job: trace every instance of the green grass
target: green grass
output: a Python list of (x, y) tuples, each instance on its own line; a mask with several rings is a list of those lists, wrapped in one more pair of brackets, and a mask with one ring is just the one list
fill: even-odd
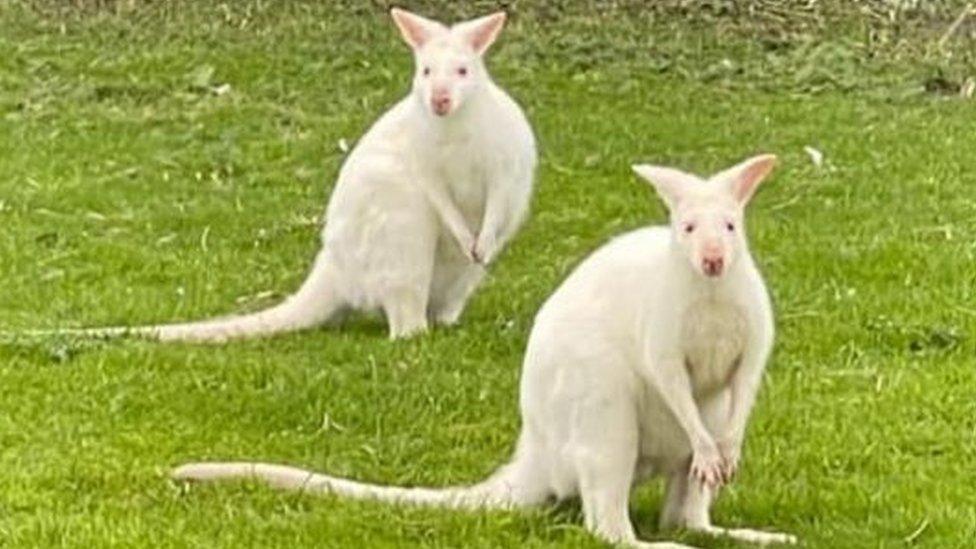
[[(976, 367), (976, 273), (976, 103), (923, 92), (932, 76), (965, 77), (972, 66), (892, 47), (886, 56), (864, 50), (857, 24), (815, 29), (764, 47), (743, 16), (701, 20), (665, 10), (638, 17), (624, 10), (590, 18), (568, 1), (518, 7), (490, 62), (495, 76), (523, 103), (540, 139), (541, 161), (532, 217), (470, 305), (459, 327), (392, 344), (380, 319), (360, 318), (343, 327), (213, 347), (52, 339), (7, 342), (0, 353), (0, 546), (248, 547), (252, 546), (599, 547), (583, 530), (577, 504), (530, 513), (464, 513), (400, 508), (275, 492), (252, 484), (184, 488), (166, 480), (168, 467), (191, 458), (250, 458), (286, 462), (375, 482), (440, 485), (478, 480), (507, 458), (518, 429), (517, 388), (521, 353), (537, 307), (582, 257), (616, 233), (665, 219), (663, 209), (627, 166), (639, 160), (710, 172), (758, 151), (778, 152), (783, 165), (756, 198), (749, 214), (752, 245), (776, 300), (779, 336), (747, 442), (743, 475), (713, 509), (719, 524), (773, 527), (799, 535), (808, 547), (900, 547), (921, 526), (912, 544), (939, 548), (968, 546), (976, 534)], [(411, 61), (379, 5), (344, 2), (338, 13), (318, 4), (245, 2), (224, 7), (206, 2), (143, 10), (29, 10), (0, 2), (0, 326), (9, 329), (137, 323), (196, 318), (263, 306), (297, 287), (318, 245), (317, 224), (342, 157), (337, 141), (354, 139), (406, 89)], [(655, 539), (660, 486), (640, 489), (631, 510), (642, 535)], [(816, 170), (802, 150), (809, 144), (826, 153), (826, 168)], [(682, 533), (677, 538), (708, 547), (737, 546)]]

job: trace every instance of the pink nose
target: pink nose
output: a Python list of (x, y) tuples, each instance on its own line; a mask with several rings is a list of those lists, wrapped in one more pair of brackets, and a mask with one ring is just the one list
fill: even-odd
[(711, 257), (704, 257), (702, 260), (702, 270), (707, 276), (714, 277), (721, 275), (724, 267), (724, 259), (720, 256), (715, 256)]
[(431, 106), (434, 113), (440, 116), (446, 115), (450, 110), (451, 104), (451, 100), (449, 96), (434, 96), (431, 100)]

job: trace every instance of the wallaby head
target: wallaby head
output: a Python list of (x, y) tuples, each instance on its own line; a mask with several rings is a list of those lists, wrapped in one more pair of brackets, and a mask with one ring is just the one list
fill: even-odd
[(718, 279), (731, 270), (734, 262), (748, 251), (743, 225), (744, 209), (761, 181), (770, 173), (776, 162), (776, 156), (767, 154), (754, 157), (704, 180), (694, 175), (672, 168), (648, 165), (634, 165), (634, 171), (652, 184), (669, 209), (674, 242), (691, 263), (694, 270), (707, 278)]
[(391, 14), (405, 40), (413, 48), (416, 64), (416, 71), (413, 83), (413, 93), (429, 112), (438, 117), (445, 117), (457, 111), (490, 79), (483, 61), (483, 55), (495, 40), (506, 19), (505, 12), (500, 12), (457, 24), (449, 28), (443, 24), (394, 7)]

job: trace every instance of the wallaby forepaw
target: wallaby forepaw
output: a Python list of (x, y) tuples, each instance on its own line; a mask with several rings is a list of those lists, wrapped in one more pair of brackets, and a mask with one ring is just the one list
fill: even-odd
[(468, 255), (469, 259), (474, 263), (483, 265), (484, 261), (477, 249), (477, 247), (473, 247), (470, 251)]
[(741, 444), (733, 441), (718, 441), (719, 452), (722, 457), (722, 466), (723, 480), (725, 484), (731, 483), (737, 473), (739, 465)]
[(724, 460), (716, 447), (713, 446), (702, 449), (696, 450), (693, 455), (689, 473), (690, 478), (707, 487), (714, 489), (719, 487), (723, 484), (724, 474)]
[(476, 252), (477, 242), (473, 235), (469, 234), (465, 236), (457, 236), (457, 241), (464, 256), (473, 263), (480, 263)]
[(471, 254), (475, 262), (484, 265), (489, 264), (494, 257), (497, 249), (497, 245), (494, 238), (484, 236), (484, 233), (479, 236), (471, 252)]

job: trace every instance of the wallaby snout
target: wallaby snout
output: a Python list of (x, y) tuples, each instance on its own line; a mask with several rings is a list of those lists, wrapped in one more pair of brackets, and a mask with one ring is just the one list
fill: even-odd
[(716, 256), (706, 256), (702, 258), (702, 263), (701, 265), (703, 273), (707, 276), (712, 277), (720, 277), (723, 272), (725, 264), (724, 258), (720, 255)]
[(432, 111), (438, 116), (445, 116), (451, 112), (452, 102), (450, 95), (445, 89), (444, 91), (438, 90), (431, 95), (430, 103)]
[(701, 252), (701, 259), (700, 261), (702, 273), (709, 277), (718, 277), (722, 275), (727, 263), (725, 259), (725, 254), (720, 244), (715, 242), (710, 242), (704, 246)]

